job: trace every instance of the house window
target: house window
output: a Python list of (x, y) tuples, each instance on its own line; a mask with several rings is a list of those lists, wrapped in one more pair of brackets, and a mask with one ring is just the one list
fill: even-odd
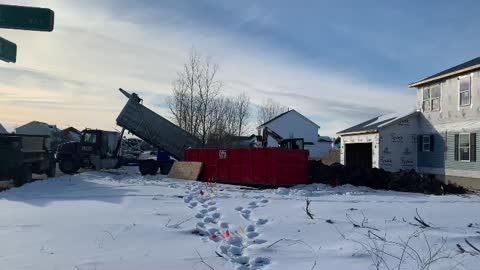
[(427, 112), (431, 110), (430, 103), (430, 88), (424, 88), (423, 91), (423, 99), (422, 108), (424, 112)]
[(477, 138), (477, 133), (462, 133), (460, 134), (455, 134), (455, 138), (454, 147), (455, 145), (454, 154), (454, 158), (457, 162), (459, 160), (466, 162), (476, 162), (477, 142), (476, 144)]
[(418, 135), (418, 140), (417, 138), (418, 146), (418, 151), (421, 152), (433, 152), (434, 150), (434, 135)]
[(431, 137), (429, 136), (422, 136), (422, 151), (425, 152), (430, 152), (431, 148)]
[(440, 110), (440, 106), (441, 92), (440, 85), (434, 85), (434, 86), (423, 88), (422, 108), (424, 112), (433, 111), (438, 111)]
[(459, 105), (462, 106), (469, 106), (471, 103), (471, 79), (470, 75), (465, 77), (461, 77), (459, 80)]
[(437, 86), (433, 86), (430, 90), (431, 100), (431, 110), (434, 111), (438, 111), (440, 110), (440, 106), (441, 90), (439, 85), (435, 85)]
[(460, 134), (459, 137), (459, 155), (460, 161), (470, 161), (470, 134)]

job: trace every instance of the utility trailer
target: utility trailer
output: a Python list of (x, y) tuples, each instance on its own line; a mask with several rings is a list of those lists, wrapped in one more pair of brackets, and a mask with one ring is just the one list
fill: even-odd
[(160, 167), (162, 173), (167, 173), (173, 162), (169, 157), (160, 153), (164, 152), (177, 160), (184, 160), (185, 150), (191, 148), (197, 148), (201, 146), (200, 140), (187, 132), (173, 123), (144, 106), (142, 100), (137, 94), (128, 92), (120, 88), (119, 91), (129, 99), (122, 111), (116, 119), (117, 125), (154, 146), (160, 149), (159, 154), (156, 160), (139, 160), (139, 168), (142, 175), (149, 174), (155, 174)]
[(19, 186), (32, 180), (32, 173), (41, 174), (45, 174), (49, 177), (55, 177), (56, 165), (54, 154), (51, 150), (48, 136), (36, 135), (4, 134), (0, 134), (0, 180), (8, 180), (13, 179), (14, 186)]

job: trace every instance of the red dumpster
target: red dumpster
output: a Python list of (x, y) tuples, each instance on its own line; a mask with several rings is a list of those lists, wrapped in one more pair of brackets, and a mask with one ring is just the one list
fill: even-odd
[(198, 161), (203, 163), (203, 167), (200, 180), (205, 181), (212, 181), (231, 184), (256, 185), (267, 186), (289, 186), (308, 183), (308, 151), (279, 148), (255, 148), (251, 149), (189, 149), (185, 151), (185, 161)]

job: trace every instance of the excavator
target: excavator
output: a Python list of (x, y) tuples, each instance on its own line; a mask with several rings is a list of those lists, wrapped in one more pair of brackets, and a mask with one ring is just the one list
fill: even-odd
[(262, 147), (269, 147), (268, 142), (268, 137), (272, 138), (277, 142), (279, 147), (289, 149), (297, 149), (304, 150), (304, 139), (302, 138), (293, 138), (285, 139), (277, 133), (268, 127), (264, 126), (266, 127), (263, 127), (262, 140)]

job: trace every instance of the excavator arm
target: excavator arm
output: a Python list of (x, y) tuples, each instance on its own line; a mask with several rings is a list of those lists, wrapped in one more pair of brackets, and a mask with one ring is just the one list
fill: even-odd
[(273, 138), (278, 144), (281, 148), (294, 149), (304, 149), (304, 139), (302, 138), (293, 138), (285, 139), (277, 133), (271, 129), (265, 126), (263, 129), (262, 138), (262, 146), (267, 148), (268, 144), (268, 138), (269, 136)]

